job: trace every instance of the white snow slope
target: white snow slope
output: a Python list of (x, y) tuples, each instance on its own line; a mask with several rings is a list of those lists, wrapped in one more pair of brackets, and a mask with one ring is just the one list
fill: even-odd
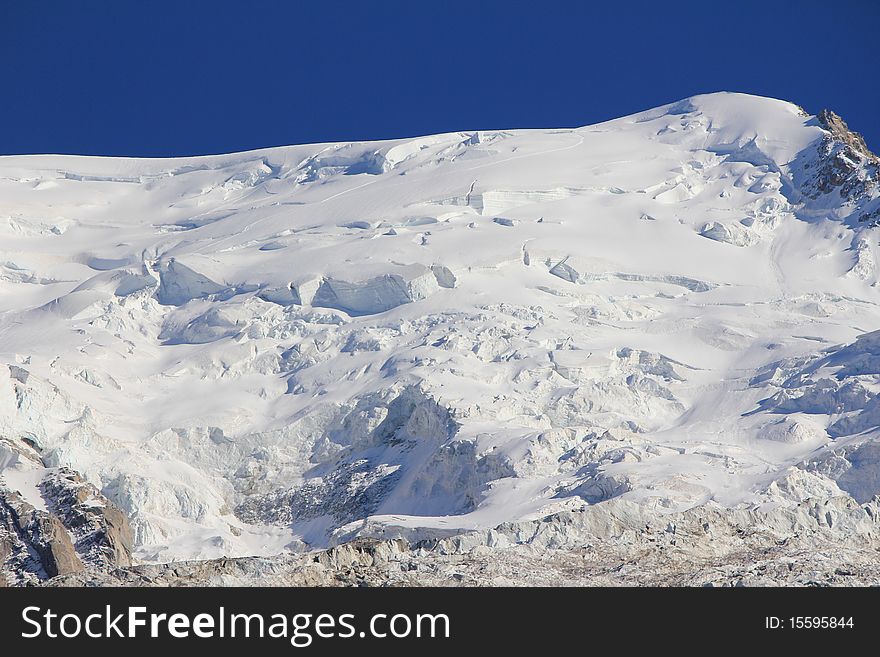
[[(847, 151), (818, 121), (790, 102), (719, 92), (580, 129), (457, 133), (394, 141), (296, 146), (220, 156), (165, 159), (29, 156), (0, 157), (0, 362), (0, 445), (0, 476), (39, 509), (41, 468), (73, 467), (130, 515), (140, 561), (275, 553), (337, 543), (366, 530), (440, 536), (624, 496), (665, 514), (713, 500), (724, 505), (786, 505), (813, 495), (849, 494), (861, 501), (880, 492), (880, 333), (877, 241), (870, 219), (880, 215), (875, 162), (869, 152)], [(21, 459), (10, 441), (32, 446), (37, 459)]]

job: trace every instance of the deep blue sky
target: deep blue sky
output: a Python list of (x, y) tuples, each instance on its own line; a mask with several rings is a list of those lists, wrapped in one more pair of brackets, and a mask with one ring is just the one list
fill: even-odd
[(46, 1), (0, 0), (0, 153), (68, 153), (151, 156), (214, 153), (296, 143), (388, 138), (469, 129), (578, 126), (605, 120), (708, 91), (731, 90), (778, 97), (796, 102), (812, 113), (831, 106), (880, 151), (880, 82), (878, 78), (880, 3), (875, 0), (746, 0), (575, 2), (548, 0), (492, 2), (446, 0), (266, 2), (90, 0)]

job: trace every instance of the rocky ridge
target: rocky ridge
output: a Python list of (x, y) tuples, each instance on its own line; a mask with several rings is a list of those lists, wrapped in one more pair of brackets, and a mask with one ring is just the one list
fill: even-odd
[[(861, 135), (851, 130), (843, 119), (831, 110), (823, 109), (817, 116), (817, 122), (827, 132), (817, 147), (818, 156), (812, 177), (805, 186), (806, 194), (814, 199), (823, 195), (835, 193), (846, 202), (857, 204), (861, 201), (870, 201), (873, 194), (880, 184), (880, 159), (869, 148)], [(863, 222), (876, 220), (880, 215), (880, 208), (873, 205), (869, 208), (860, 208), (857, 219)]]
[[(0, 479), (0, 560), (3, 564), (0, 586), (15, 585), (30, 585), (59, 576), (91, 570), (99, 571), (131, 565), (132, 536), (127, 516), (77, 473), (66, 468), (50, 469), (38, 484), (46, 508), (36, 508)], [(5, 438), (0, 443), (0, 454), (8, 461), (13, 455), (35, 460), (32, 448), (26, 445), (16, 445)]]

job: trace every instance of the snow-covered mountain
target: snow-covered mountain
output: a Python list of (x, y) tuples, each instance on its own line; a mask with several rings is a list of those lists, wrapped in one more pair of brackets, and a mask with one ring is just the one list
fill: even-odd
[(295, 146), (221, 156), (163, 159), (27, 156), (0, 157), (0, 546), (10, 584), (109, 563), (148, 562), (275, 554), (338, 544), (359, 536), (442, 538), (620, 500), (655, 518), (701, 508), (792, 509), (810, 500), (870, 501), (880, 490), (880, 313), (875, 226), (880, 224), (880, 160), (830, 111), (812, 117), (791, 102), (720, 92), (696, 97), (612, 121), (577, 129), (465, 132), (391, 141)]

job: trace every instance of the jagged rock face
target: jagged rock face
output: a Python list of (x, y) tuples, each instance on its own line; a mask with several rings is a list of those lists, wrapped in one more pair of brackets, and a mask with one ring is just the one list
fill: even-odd
[(0, 537), (4, 546), (4, 575), (14, 583), (20, 583), (49, 578), (83, 570), (84, 566), (76, 552), (70, 537), (61, 521), (53, 515), (39, 511), (25, 502), (17, 493), (3, 490), (0, 494)]
[(40, 484), (41, 491), (48, 504), (50, 511), (74, 537), (76, 550), (88, 564), (100, 567), (111, 566), (126, 566), (131, 564), (132, 533), (127, 516), (111, 503), (91, 484), (87, 482), (77, 473), (66, 468), (62, 468), (47, 476)]
[(866, 158), (870, 160), (877, 160), (877, 158), (869, 149), (862, 135), (849, 129), (845, 121), (838, 115), (832, 111), (827, 109), (822, 109), (817, 116), (820, 125), (830, 133), (830, 138), (841, 142), (858, 155)]
[(131, 564), (132, 537), (126, 516), (94, 488), (73, 471), (63, 469), (49, 473), (39, 485), (47, 510), (38, 509), (24, 500), (20, 494), (0, 487), (0, 562), (4, 567), (4, 584), (27, 584), (92, 568), (99, 571)]
[[(838, 498), (867, 503), (879, 486), (872, 472), (880, 430), (877, 369), (872, 360), (880, 318), (880, 276), (874, 218), (880, 217), (876, 157), (832, 112), (811, 117), (790, 103), (738, 94), (711, 94), (580, 129), (459, 133), (384, 142), (302, 146), (175, 161), (17, 157), (0, 160), (0, 335), (0, 470), (17, 515), (44, 526), (35, 538), (8, 520), (0, 551), (32, 580), (80, 562), (89, 575), (135, 562), (203, 561), (207, 572), (220, 556), (268, 556), (337, 546), (364, 536), (444, 540), (476, 530), (492, 534), (492, 546), (521, 544), (497, 528), (572, 509), (639, 504), (652, 521), (717, 502), (729, 510), (779, 506), (782, 516), (751, 518), (767, 525)], [(558, 523), (552, 539), (574, 550), (584, 537)], [(49, 570), (33, 543), (60, 551)]]
[[(817, 116), (818, 122), (827, 133), (822, 139), (818, 147), (819, 158), (811, 179), (806, 186), (807, 194), (813, 198), (826, 194), (836, 193), (846, 201), (858, 201), (870, 195), (877, 189), (880, 178), (880, 159), (870, 151), (862, 136), (858, 133), (851, 131), (843, 119), (832, 111), (824, 109)], [(860, 221), (867, 221), (877, 215), (865, 211), (860, 217)]]

